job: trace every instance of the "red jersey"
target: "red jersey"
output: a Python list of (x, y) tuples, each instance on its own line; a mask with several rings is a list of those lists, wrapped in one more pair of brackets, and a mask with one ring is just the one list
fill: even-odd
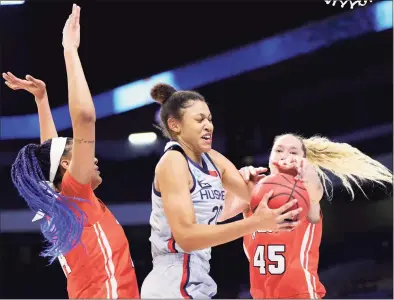
[(296, 229), (291, 232), (276, 233), (264, 232), (256, 232), (250, 235), (244, 237), (244, 248), (249, 260), (250, 272), (250, 283), (251, 287), (250, 291), (253, 298), (300, 298), (315, 299), (324, 297), (326, 292), (324, 287), (319, 280), (317, 272), (319, 257), (319, 249), (322, 233), (322, 221), (316, 224), (312, 224), (308, 220), (304, 220)]
[(86, 213), (88, 219), (86, 223), (82, 234), (81, 243), (63, 256), (59, 256), (59, 260), (67, 278), (67, 287), (69, 298), (104, 298), (108, 299), (129, 298), (139, 298), (139, 292), (133, 263), (130, 254), (128, 241), (122, 227), (109, 210), (95, 195), (90, 184), (81, 184), (74, 179), (69, 172), (65, 172), (62, 182), (62, 195), (82, 198), (90, 201), (86, 202), (77, 202), (78, 206)]

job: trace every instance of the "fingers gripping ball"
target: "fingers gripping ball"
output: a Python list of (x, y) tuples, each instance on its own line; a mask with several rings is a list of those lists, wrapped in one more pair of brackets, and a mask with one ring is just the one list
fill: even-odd
[(303, 208), (300, 214), (294, 217), (294, 221), (300, 220), (304, 220), (308, 214), (310, 202), (308, 193), (302, 182), (295, 180), (293, 176), (287, 174), (280, 173), (268, 176), (259, 182), (253, 189), (251, 197), (251, 208), (253, 212), (256, 209), (265, 194), (272, 190), (274, 191), (268, 202), (268, 207), (272, 209), (277, 209), (293, 199), (297, 199), (299, 201), (292, 207), (288, 210), (293, 210), (301, 207)]

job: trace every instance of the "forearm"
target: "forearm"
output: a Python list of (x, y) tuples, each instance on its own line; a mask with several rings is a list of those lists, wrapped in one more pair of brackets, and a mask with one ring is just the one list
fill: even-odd
[(228, 219), (232, 218), (245, 211), (249, 206), (249, 204), (237, 197), (232, 194), (227, 194), (226, 196), (224, 208), (218, 220), (220, 222), (222, 222)]
[(69, 104), (70, 113), (71, 117), (73, 123), (80, 121), (95, 121), (96, 119), (95, 110), (92, 97), (87, 83), (77, 50), (78, 49), (67, 49), (69, 50), (64, 50), (64, 54), (66, 66), (68, 82)]
[(320, 203), (318, 202), (311, 202), (310, 205), (308, 213), (308, 220), (312, 223), (318, 223), (320, 220), (320, 214), (321, 210)]
[(44, 97), (41, 99), (35, 99), (36, 101), (38, 112), (40, 132), (40, 139), (41, 143), (43, 143), (48, 140), (53, 138), (58, 137), (57, 131), (56, 128), (50, 108), (47, 94), (45, 93)]
[(319, 176), (315, 170), (311, 167), (307, 169), (307, 170), (303, 177), (304, 181), (305, 188), (307, 189), (310, 199), (311, 202), (318, 202), (322, 199), (324, 191), (323, 186), (319, 177)]
[(245, 219), (227, 224), (217, 225), (194, 224), (184, 227), (183, 235), (179, 237), (175, 237), (180, 246), (187, 252), (198, 250), (224, 244), (244, 236), (250, 234), (256, 230), (258, 226), (253, 218), (247, 218)]

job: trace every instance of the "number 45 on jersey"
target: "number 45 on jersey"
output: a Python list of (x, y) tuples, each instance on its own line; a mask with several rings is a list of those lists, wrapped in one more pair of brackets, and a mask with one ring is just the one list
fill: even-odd
[[(259, 268), (260, 274), (265, 275), (268, 273), (274, 275), (280, 275), (284, 273), (286, 268), (286, 263), (285, 258), (283, 254), (285, 251), (285, 245), (258, 245), (255, 252), (253, 260), (253, 266)], [(265, 258), (265, 251), (267, 251), (266, 256), (267, 256), (268, 264)]]

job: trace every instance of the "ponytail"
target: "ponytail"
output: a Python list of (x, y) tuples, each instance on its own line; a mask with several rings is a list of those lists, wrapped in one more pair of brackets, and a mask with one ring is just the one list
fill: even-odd
[(324, 137), (314, 136), (307, 139), (298, 137), (302, 142), (306, 151), (306, 157), (309, 163), (315, 168), (319, 175), (323, 180), (323, 184), (325, 191), (331, 198), (332, 194), (327, 191), (327, 184), (331, 186), (332, 192), (332, 183), (330, 179), (324, 171), (328, 171), (339, 178), (346, 189), (354, 199), (354, 192), (352, 186), (352, 182), (365, 194), (360, 185), (367, 181), (371, 181), (381, 185), (385, 183), (393, 184), (393, 176), (391, 171), (382, 164), (363, 153), (358, 149), (346, 143), (339, 143), (333, 142)]
[[(16, 159), (11, 168), (11, 174), (12, 180), (20, 195), (24, 198), (30, 209), (36, 212), (40, 211), (49, 218), (41, 223), (41, 230), (45, 238), (49, 245), (41, 254), (41, 256), (50, 258), (50, 264), (60, 255), (65, 254), (73, 248), (80, 242), (86, 215), (79, 207), (68, 198), (54, 191), (48, 184), (41, 168), (37, 154), (41, 145), (29, 144), (20, 150)], [(71, 199), (83, 202), (87, 200), (76, 198)]]

